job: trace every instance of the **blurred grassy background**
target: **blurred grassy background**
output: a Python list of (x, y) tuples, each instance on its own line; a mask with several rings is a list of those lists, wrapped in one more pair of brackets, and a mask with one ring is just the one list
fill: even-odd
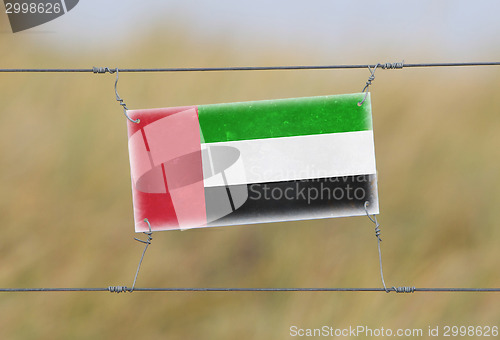
[[(104, 287), (110, 285), (130, 285), (143, 247), (134, 239), (125, 117), (114, 98), (112, 75), (74, 74), (1, 74), (0, 175), (0, 287)], [(388, 285), (427, 287), (499, 287), (500, 277), (498, 210), (500, 202), (499, 157), (500, 97), (498, 93), (499, 68), (410, 69), (378, 72), (372, 91), (381, 215), (385, 277)], [(0, 293), (0, 338), (5, 339), (139, 339), (288, 339), (290, 326), (309, 327), (363, 325), (375, 328), (425, 328), (436, 325), (498, 325), (500, 314), (498, 294), (421, 294), (404, 295), (372, 293), (137, 293), (129, 294), (89, 293)], [(155, 233), (138, 280), (138, 287), (380, 287), (376, 241), (372, 223), (365, 217)], [(249, 72), (156, 74), (120, 74), (119, 92), (131, 109), (360, 92), (369, 74), (367, 70), (347, 71)], [(168, 38), (152, 33), (138, 45), (126, 46), (97, 58), (90, 52), (71, 57), (36, 44), (32, 35), (13, 41), (10, 34), (0, 34), (0, 67), (183, 66), (219, 66), (245, 62), (225, 39), (204, 44), (202, 56), (194, 52), (191, 37), (177, 28), (175, 37)], [(314, 63), (307, 51), (263, 52), (252, 64), (267, 65)], [(8, 31), (6, 20), (0, 20), (1, 27)]]

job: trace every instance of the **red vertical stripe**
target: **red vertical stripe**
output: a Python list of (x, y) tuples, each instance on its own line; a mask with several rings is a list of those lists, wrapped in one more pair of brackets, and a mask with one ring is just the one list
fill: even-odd
[(129, 140), (129, 148), (132, 176), (133, 200), (136, 231), (145, 231), (147, 227), (143, 222), (144, 218), (148, 218), (151, 223), (153, 230), (163, 230), (196, 227), (206, 225), (206, 210), (201, 157), (200, 132), (196, 106), (176, 108), (129, 111), (130, 117), (139, 118), (140, 124), (128, 122)]

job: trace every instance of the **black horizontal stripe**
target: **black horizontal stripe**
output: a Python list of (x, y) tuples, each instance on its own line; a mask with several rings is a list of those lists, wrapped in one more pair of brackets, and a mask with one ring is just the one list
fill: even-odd
[(356, 215), (364, 214), (364, 205), (366, 201), (372, 202), (377, 198), (376, 174), (368, 175), (349, 176), (261, 183), (212, 187), (205, 188), (205, 196), (208, 222), (208, 226), (216, 226), (296, 220)]

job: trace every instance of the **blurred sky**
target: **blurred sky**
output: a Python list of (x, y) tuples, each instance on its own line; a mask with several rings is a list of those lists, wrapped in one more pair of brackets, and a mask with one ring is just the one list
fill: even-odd
[[(311, 63), (318, 54), (329, 56), (330, 60), (343, 63), (360, 62), (376, 62), (368, 57), (388, 58), (377, 62), (396, 61), (407, 58), (406, 62), (493, 60), (500, 52), (498, 41), (500, 34), (500, 0), (381, 0), (377, 1), (361, 0), (309, 0), (236, 1), (222, 0), (148, 0), (140, 1), (80, 0), (80, 4), (66, 15), (51, 22), (16, 35), (34, 35), (42, 43), (62, 47), (67, 53), (94, 50), (108, 50), (137, 44), (158, 24), (160, 35), (172, 40), (184, 27), (194, 41), (206, 43), (214, 39), (223, 39), (233, 45), (235, 49), (251, 55), (264, 50), (296, 49), (311, 55)], [(177, 29), (160, 29), (161, 25)]]

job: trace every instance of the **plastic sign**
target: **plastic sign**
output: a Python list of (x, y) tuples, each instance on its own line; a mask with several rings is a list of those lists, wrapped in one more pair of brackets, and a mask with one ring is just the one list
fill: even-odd
[(353, 94), (234, 103), (128, 111), (128, 115), (139, 123), (128, 122), (129, 145), (135, 225), (136, 232), (147, 231), (146, 217), (155, 230), (165, 230), (286, 221), (361, 215), (365, 214), (364, 203), (368, 201), (370, 214), (378, 214), (378, 199), (370, 96), (361, 107), (356, 104), (363, 99), (364, 94)]

